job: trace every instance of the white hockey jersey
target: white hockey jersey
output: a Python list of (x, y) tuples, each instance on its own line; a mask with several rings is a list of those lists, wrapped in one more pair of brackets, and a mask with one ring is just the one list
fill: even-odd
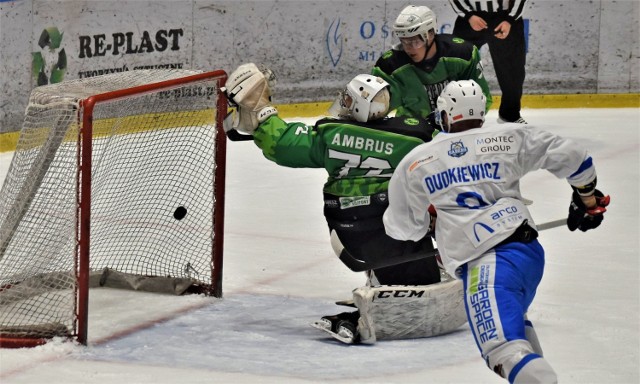
[(572, 186), (583, 186), (593, 181), (597, 175), (588, 152), (574, 141), (532, 127), (519, 124), (507, 124), (493, 125), (486, 124), (481, 128), (452, 134), (440, 133), (431, 142), (420, 145), (412, 150), (400, 163), (391, 179), (389, 187), (389, 206), (384, 215), (385, 228), (388, 235), (399, 240), (419, 240), (427, 234), (430, 219), (427, 208), (432, 203), (437, 210), (436, 239), (442, 261), (448, 273), (454, 276), (459, 266), (478, 257), (511, 235), (526, 218), (534, 229), (535, 224), (527, 208), (521, 201), (519, 181), (526, 173), (544, 168), (559, 178), (565, 178)]

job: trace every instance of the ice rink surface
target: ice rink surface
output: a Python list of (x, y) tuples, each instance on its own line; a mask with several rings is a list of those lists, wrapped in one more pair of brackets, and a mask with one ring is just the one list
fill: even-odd
[[(446, 336), (425, 339), (379, 342), (373, 346), (344, 346), (309, 326), (318, 317), (343, 311), (333, 301), (350, 298), (352, 289), (365, 284), (364, 274), (350, 272), (332, 253), (322, 212), (322, 186), (326, 177), (324, 169), (285, 169), (267, 161), (251, 142), (228, 143), (224, 280), (223, 300), (199, 296), (177, 297), (97, 288), (91, 292), (88, 348), (57, 340), (34, 349), (0, 350), (0, 383), (5, 384), (28, 383), (146, 384), (177, 383), (506, 383), (486, 367), (466, 325)], [(613, 198), (601, 228), (585, 233), (571, 232), (564, 227), (542, 231), (539, 238), (547, 253), (545, 275), (529, 313), (548, 359), (563, 383), (640, 383), (640, 265), (640, 109), (535, 109), (522, 111), (532, 129), (544, 129), (576, 140), (590, 149), (598, 171), (598, 188)], [(566, 217), (571, 190), (564, 180), (559, 180), (543, 170), (527, 175), (520, 184), (524, 196), (535, 201), (530, 207), (537, 224)], [(4, 178), (12, 155), (0, 152), (0, 181)], [(487, 120), (494, 122), (497, 114), (491, 111)]]

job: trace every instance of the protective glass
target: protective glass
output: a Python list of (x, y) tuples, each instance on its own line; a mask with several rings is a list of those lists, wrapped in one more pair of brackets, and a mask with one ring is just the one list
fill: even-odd
[(415, 36), (411, 37), (405, 38), (400, 38), (400, 41), (404, 49), (405, 48), (417, 49), (426, 45), (426, 42), (419, 36)]

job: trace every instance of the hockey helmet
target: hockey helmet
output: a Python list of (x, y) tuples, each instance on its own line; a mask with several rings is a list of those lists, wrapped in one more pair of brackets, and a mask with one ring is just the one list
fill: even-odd
[(446, 113), (448, 120), (448, 126), (461, 121), (470, 120), (480, 120), (484, 122), (485, 118), (486, 98), (480, 86), (474, 80), (461, 80), (450, 82), (443, 90), (437, 100), (437, 121), (447, 132), (449, 127), (444, 127), (442, 123), (442, 112)]
[(426, 43), (428, 40), (428, 34), (430, 30), (437, 31), (437, 22), (435, 13), (429, 8), (425, 6), (421, 6), (409, 5), (403, 9), (393, 24), (393, 32), (399, 39), (420, 36)]
[(330, 115), (340, 118), (351, 117), (357, 121), (361, 122), (365, 122), (385, 117), (389, 109), (390, 97), (388, 88), (389, 84), (381, 78), (371, 75), (365, 74), (361, 74), (352, 79), (348, 84), (345, 90), (341, 91), (329, 110)]

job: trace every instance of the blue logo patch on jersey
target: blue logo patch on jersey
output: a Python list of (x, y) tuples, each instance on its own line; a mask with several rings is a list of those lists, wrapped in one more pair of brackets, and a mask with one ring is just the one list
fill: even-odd
[(475, 238), (477, 242), (481, 242), (480, 237), (478, 233), (478, 227), (482, 228), (484, 230), (489, 234), (495, 233), (494, 232), (494, 230), (488, 225), (484, 223), (480, 222), (477, 222), (473, 224), (473, 230)]
[(464, 146), (464, 145), (461, 140), (457, 142), (453, 142), (452, 141), (450, 150), (448, 151), (448, 155), (452, 157), (460, 157), (464, 155), (468, 152), (468, 148)]

